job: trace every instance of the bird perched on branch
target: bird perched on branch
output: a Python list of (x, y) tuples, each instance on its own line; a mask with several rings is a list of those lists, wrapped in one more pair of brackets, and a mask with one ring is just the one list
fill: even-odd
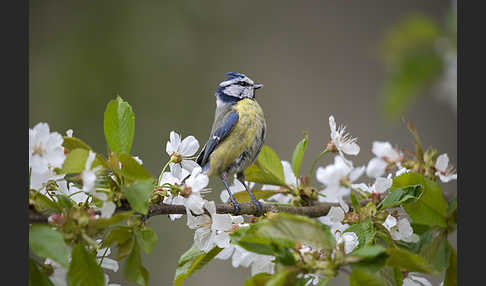
[(219, 176), (228, 192), (236, 214), (240, 214), (240, 206), (233, 196), (228, 185), (228, 178), (232, 178), (236, 173), (236, 178), (244, 185), (250, 196), (252, 202), (257, 208), (260, 215), (262, 211), (262, 207), (246, 184), (244, 172), (256, 159), (262, 148), (265, 136), (266, 125), (262, 109), (255, 99), (255, 90), (264, 86), (254, 82), (242, 73), (231, 72), (226, 74), (226, 79), (220, 83), (215, 92), (216, 100), (216, 107), (215, 116), (210, 136), (200, 153), (196, 161), (208, 176)]

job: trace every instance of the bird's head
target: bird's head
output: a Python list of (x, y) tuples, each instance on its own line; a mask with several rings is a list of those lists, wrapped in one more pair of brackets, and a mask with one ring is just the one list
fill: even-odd
[(234, 72), (226, 73), (226, 78), (219, 85), (216, 91), (215, 95), (218, 101), (220, 101), (223, 103), (230, 103), (238, 101), (245, 98), (254, 99), (255, 97), (255, 90), (263, 87), (263, 84), (258, 84), (253, 82), (250, 78), (243, 74)]

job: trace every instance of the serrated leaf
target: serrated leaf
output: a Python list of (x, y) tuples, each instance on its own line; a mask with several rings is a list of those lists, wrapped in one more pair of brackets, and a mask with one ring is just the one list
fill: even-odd
[(407, 202), (410, 202), (416, 199), (420, 196), (422, 187), (421, 185), (413, 185), (402, 188), (399, 188), (394, 190), (387, 195), (384, 200), (380, 203), (379, 208), (385, 209), (397, 206)]
[(146, 180), (153, 179), (152, 175), (146, 170), (144, 166), (137, 162), (131, 155), (127, 154), (122, 154), (118, 156), (118, 159), (121, 164), (121, 174), (125, 177), (131, 180)]
[(103, 271), (100, 266), (97, 262), (94, 254), (87, 251), (84, 246), (80, 244), (76, 244), (73, 248), (72, 253), (72, 259), (66, 276), (67, 280), (69, 286), (104, 286), (105, 284)]
[(364, 247), (370, 244), (373, 240), (375, 236), (376, 232), (375, 227), (374, 229), (373, 223), (370, 217), (367, 217), (364, 221), (358, 224), (354, 224), (347, 228), (344, 232), (353, 232), (357, 235), (359, 242), (357, 249)]
[(261, 222), (250, 225), (249, 228), (241, 228), (232, 234), (232, 238), (237, 244), (246, 249), (257, 253), (270, 255), (274, 253), (274, 249), (273, 245), (286, 248), (294, 248), (298, 242), (302, 243), (309, 244), (315, 247), (327, 250), (334, 248), (336, 242), (328, 227), (314, 220), (304, 216), (296, 215), (285, 213), (279, 213)]
[(139, 213), (146, 215), (148, 211), (149, 200), (153, 192), (153, 180), (152, 179), (148, 180), (142, 181), (137, 181), (129, 185), (122, 185), (122, 192), (127, 199), (132, 209)]
[(63, 235), (59, 232), (45, 225), (32, 225), (29, 234), (29, 246), (32, 251), (37, 255), (44, 258), (48, 258), (58, 263), (64, 267), (67, 268), (69, 264), (69, 250), (64, 240)]
[(265, 286), (267, 282), (271, 279), (272, 275), (271, 275), (267, 273), (260, 273), (251, 277), (247, 280), (245, 282), (243, 285), (244, 286)]
[(401, 267), (405, 269), (410, 272), (420, 272), (428, 274), (436, 274), (434, 267), (430, 264), (422, 257), (416, 254), (400, 248), (389, 248), (388, 251), (389, 256), (387, 260), (387, 265), (397, 267)]
[(194, 243), (191, 248), (182, 255), (179, 260), (174, 279), (174, 286), (180, 286), (186, 279), (204, 266), (214, 258), (222, 249), (222, 248), (215, 247), (207, 253), (199, 249), (199, 247)]
[(299, 177), (299, 173), (303, 157), (307, 148), (308, 140), (308, 136), (306, 133), (305, 136), (296, 146), (292, 156), (292, 162), (291, 160), (292, 169), (297, 179)]
[(37, 263), (34, 259), (30, 258), (29, 259), (29, 286), (53, 286), (53, 284), (48, 277), (47, 274), (39, 269)]
[(449, 265), (446, 271), (444, 283), (444, 286), (456, 286), (457, 284), (457, 253), (451, 245), (449, 243), (448, 247), (449, 246), (451, 254), (449, 257)]
[(144, 286), (148, 285), (149, 274), (145, 267), (141, 263), (141, 256), (139, 247), (137, 243), (134, 243), (132, 250), (129, 256), (128, 256), (124, 265), (124, 271), (123, 269), (124, 277), (129, 281), (135, 283), (139, 285)]
[(129, 154), (130, 152), (134, 135), (135, 123), (135, 116), (130, 105), (121, 98), (118, 95), (117, 98), (109, 102), (104, 113), (104, 132), (107, 143), (111, 151), (120, 154), (124, 153)]
[[(257, 200), (262, 199), (266, 199), (278, 193), (272, 190), (252, 190), (252, 192)], [(234, 197), (237, 202), (242, 203), (250, 202), (251, 198), (246, 190), (244, 191), (238, 192), (233, 194)]]
[(435, 226), (446, 227), (447, 202), (445, 200), (442, 193), (440, 185), (428, 179), (417, 173), (408, 172), (397, 177), (393, 178), (393, 184), (390, 191), (414, 185), (423, 185), (423, 190), (422, 195), (417, 200), (403, 204), (403, 206), (413, 223), (431, 226)]
[(148, 254), (151, 253), (155, 246), (158, 240), (156, 233), (149, 228), (144, 228), (146, 229), (139, 230), (135, 230), (135, 234), (139, 243), (140, 243), (140, 246), (144, 252)]
[(280, 159), (273, 149), (268, 146), (264, 145), (254, 164), (247, 168), (245, 172), (245, 176), (246, 180), (262, 184), (269, 184), (274, 185), (285, 186), (285, 180), (284, 176), (283, 167)]

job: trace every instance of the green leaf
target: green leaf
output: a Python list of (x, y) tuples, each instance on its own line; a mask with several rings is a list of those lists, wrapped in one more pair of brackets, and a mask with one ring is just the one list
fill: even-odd
[(386, 253), (386, 249), (382, 246), (378, 245), (371, 245), (373, 246), (368, 246), (358, 249), (355, 250), (351, 253), (348, 255), (358, 257), (362, 259), (374, 258), (378, 256)]
[(249, 181), (258, 183), (263, 184), (268, 184), (281, 186), (285, 186), (285, 182), (282, 163), (280, 159), (273, 149), (268, 146), (264, 145), (255, 163), (245, 170), (245, 178)]
[(133, 248), (124, 265), (124, 271), (123, 269), (124, 276), (128, 281), (144, 286), (148, 285), (149, 274), (145, 267), (141, 263), (141, 256), (139, 247), (136, 241), (133, 245)]
[(64, 267), (67, 268), (69, 264), (69, 250), (64, 240), (63, 235), (59, 232), (45, 225), (32, 225), (29, 234), (29, 246), (32, 251), (37, 255), (44, 258), (48, 258), (58, 263)]
[(104, 132), (106, 140), (111, 151), (119, 154), (124, 153), (129, 154), (130, 152), (134, 135), (135, 123), (135, 116), (130, 105), (121, 98), (118, 95), (117, 98), (109, 102), (104, 113)]
[(423, 191), (421, 196), (417, 200), (403, 204), (403, 206), (413, 223), (431, 226), (435, 226), (446, 227), (447, 202), (445, 200), (442, 193), (440, 185), (428, 179), (417, 173), (408, 172), (393, 179), (393, 184), (391, 188), (391, 192), (397, 189), (419, 184), (423, 186)]
[(299, 177), (299, 173), (303, 157), (305, 152), (307, 148), (308, 140), (308, 135), (309, 134), (305, 133), (305, 136), (296, 146), (292, 156), (292, 162), (291, 160), (292, 169), (297, 179)]
[(400, 248), (389, 248), (388, 251), (389, 257), (387, 260), (387, 265), (392, 266), (405, 268), (408, 272), (420, 272), (428, 274), (436, 274), (436, 272), (432, 265), (431, 265), (422, 257), (416, 254)]
[(267, 273), (260, 273), (251, 277), (247, 280), (245, 282), (243, 285), (244, 286), (265, 286), (267, 282), (271, 279), (272, 275), (271, 275)]
[(350, 194), (350, 198), (352, 206), (353, 209), (355, 210), (359, 210), (361, 207), (358, 200), (355, 195), (354, 192), (351, 192)]
[(364, 221), (358, 224), (351, 225), (351, 226), (347, 228), (344, 232), (353, 232), (357, 235), (359, 242), (357, 249), (364, 247), (370, 244), (373, 240), (375, 236), (376, 232), (375, 227), (374, 229), (373, 223), (370, 217), (367, 217)]
[[(272, 190), (252, 190), (252, 192), (256, 198), (257, 200), (262, 199), (266, 199), (278, 193)], [(233, 195), (236, 201), (242, 203), (250, 202), (251, 199), (247, 191), (242, 191), (240, 192), (234, 193)]]
[(30, 258), (29, 259), (29, 286), (53, 286), (53, 284), (50, 280), (45, 272), (40, 270), (38, 267), (37, 263), (34, 259)]
[[(79, 149), (92, 150), (90, 146), (80, 139), (79, 138), (63, 136), (63, 147), (64, 147), (70, 151), (68, 152), (70, 152), (75, 149)], [(92, 167), (97, 167), (95, 166), (101, 165), (105, 167), (105, 168), (109, 168), (104, 157), (99, 154), (96, 154), (95, 160), (93, 162)]]
[(273, 254), (275, 248), (271, 245), (276, 245), (280, 247), (289, 248), (294, 248), (298, 242), (312, 245), (312, 246), (326, 250), (334, 248), (336, 242), (328, 227), (314, 220), (304, 216), (296, 215), (285, 213), (279, 213), (266, 220), (256, 223), (247, 228), (241, 228), (232, 234), (233, 240), (239, 245), (247, 250), (256, 252), (262, 254)]
[(429, 244), (420, 251), (420, 256), (424, 257), (427, 262), (433, 265), (438, 272), (441, 272), (447, 268), (449, 263), (451, 252), (445, 235), (439, 235), (432, 240)]
[(386, 285), (370, 272), (367, 271), (361, 268), (356, 268), (355, 270), (354, 268), (349, 278), (350, 286), (364, 286), (362, 285), (371, 286), (386, 286)]
[(130, 185), (122, 185), (122, 192), (125, 196), (130, 204), (131, 208), (137, 212), (146, 215), (148, 211), (149, 200), (153, 192), (153, 181), (151, 178), (150, 180), (138, 181), (135, 182)]
[(117, 259), (120, 260), (130, 255), (133, 251), (134, 246), (136, 245), (136, 241), (134, 237), (135, 236), (130, 236), (128, 239), (123, 242), (118, 242), (117, 247)]
[(97, 262), (94, 254), (87, 251), (84, 246), (80, 244), (76, 244), (73, 248), (72, 253), (72, 258), (67, 274), (67, 282), (69, 286), (104, 286), (105, 284), (103, 271), (100, 266)]
[(396, 189), (388, 194), (385, 199), (381, 202), (379, 206), (383, 209), (391, 208), (416, 199), (420, 196), (422, 187), (421, 185), (414, 185)]
[(63, 141), (62, 146), (69, 150), (73, 150), (79, 148), (87, 150), (92, 150), (92, 148), (86, 143), (80, 139), (75, 137), (73, 137), (63, 136)]
[(85, 169), (86, 165), (86, 161), (88, 157), (89, 153), (89, 151), (85, 149), (78, 148), (73, 150), (67, 154), (65, 160), (61, 169), (61, 172), (66, 173), (80, 173)]
[(174, 286), (178, 286), (182, 284), (186, 279), (204, 266), (214, 258), (222, 249), (222, 248), (215, 247), (207, 253), (199, 249), (199, 247), (194, 243), (191, 248), (182, 255), (179, 260), (177, 269), (176, 269), (174, 281)]
[(133, 213), (133, 211), (124, 211), (126, 212), (121, 212), (115, 213), (112, 217), (108, 218), (99, 218), (95, 220), (91, 220), (89, 223), (89, 226), (94, 228), (97, 229), (101, 229), (106, 228), (112, 225), (117, 224), (125, 220), (130, 217)]
[(131, 180), (146, 180), (153, 179), (152, 175), (139, 163), (130, 155), (128, 154), (122, 154), (118, 157), (120, 164), (121, 162), (121, 174), (127, 178)]
[[(110, 247), (113, 243), (117, 242), (119, 245), (123, 244), (132, 238), (133, 234), (132, 228), (128, 226), (117, 226), (108, 231), (105, 235), (102, 240), (102, 246), (103, 248)], [(128, 252), (131, 252), (131, 248), (130, 251)]]
[(357, 259), (357, 261), (350, 264), (353, 270), (356, 268), (363, 268), (369, 272), (374, 273), (380, 270), (385, 264), (388, 256), (384, 247), (377, 245), (373, 245), (371, 246), (367, 246), (357, 249), (350, 254), (349, 253), (349, 257), (353, 259)]
[(273, 275), (271, 279), (264, 285), (266, 286), (289, 286), (293, 285), (297, 278), (297, 274), (299, 273), (299, 269), (297, 268), (286, 267), (281, 270)]
[(451, 245), (449, 243), (448, 247), (449, 246), (451, 254), (449, 257), (449, 265), (446, 271), (444, 283), (444, 286), (456, 286), (457, 284), (457, 253)]
[(158, 240), (156, 233), (149, 228), (144, 228), (146, 229), (139, 230), (135, 230), (135, 234), (141, 247), (144, 252), (148, 254), (151, 253), (155, 246)]

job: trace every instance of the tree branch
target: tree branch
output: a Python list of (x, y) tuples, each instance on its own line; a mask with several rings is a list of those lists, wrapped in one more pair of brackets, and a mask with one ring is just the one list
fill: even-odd
[[(300, 207), (296, 207), (284, 205), (262, 203), (263, 212), (284, 212), (312, 217), (318, 217), (325, 216), (328, 212), (331, 206), (338, 206), (338, 203), (319, 203), (313, 206)], [(170, 205), (162, 203), (149, 206), (148, 214), (143, 218), (146, 219), (158, 215), (179, 214), (186, 215), (186, 210), (184, 205)], [(29, 223), (46, 223), (49, 216), (48, 214), (39, 213), (32, 209), (29, 209)], [(251, 203), (240, 203), (240, 209), (241, 207), (240, 215), (258, 215), (258, 211), (255, 205)], [(234, 214), (234, 209), (232, 204), (216, 204), (216, 212), (220, 214)], [(121, 207), (117, 208), (117, 212), (130, 210), (131, 208), (127, 202), (123, 202)]]

